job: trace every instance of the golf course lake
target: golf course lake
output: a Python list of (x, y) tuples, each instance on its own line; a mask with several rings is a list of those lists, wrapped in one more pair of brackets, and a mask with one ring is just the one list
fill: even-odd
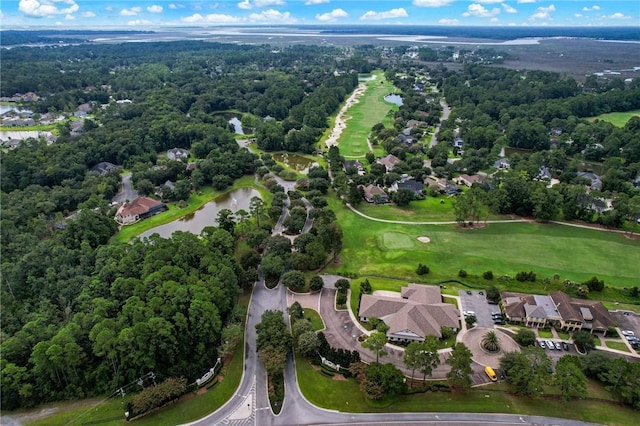
[(259, 192), (251, 187), (237, 189), (222, 195), (204, 205), (196, 211), (172, 222), (155, 227), (146, 231), (138, 236), (141, 239), (150, 236), (155, 233), (159, 234), (163, 238), (169, 238), (176, 231), (181, 231), (190, 232), (198, 235), (206, 226), (216, 226), (218, 213), (225, 208), (235, 213), (241, 209), (249, 212), (249, 206), (251, 198), (256, 197), (261, 198)]
[(303, 174), (308, 174), (308, 169), (317, 163), (313, 160), (296, 154), (286, 153), (279, 154), (273, 154), (272, 156), (275, 161), (283, 163), (290, 168), (295, 170)]
[(234, 117), (229, 120), (228, 123), (232, 125), (234, 128), (234, 132), (237, 134), (244, 134), (244, 133), (241, 122), (238, 118), (234, 116)]
[(392, 103), (396, 105), (401, 106), (403, 105), (403, 100), (401, 96), (396, 94), (391, 93), (383, 97), (386, 102)]

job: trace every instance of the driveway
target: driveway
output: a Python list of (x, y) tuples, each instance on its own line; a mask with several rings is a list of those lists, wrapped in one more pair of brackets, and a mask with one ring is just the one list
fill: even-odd
[(484, 294), (481, 295), (479, 291), (473, 291), (469, 290), (470, 294), (462, 290), (459, 293), (460, 300), (463, 311), (471, 311), (475, 312), (476, 320), (477, 318), (476, 326), (484, 328), (494, 328), (494, 323), (491, 316), (491, 312), (499, 312), (499, 307), (496, 305), (491, 305), (487, 303), (486, 298)]
[(132, 173), (127, 173), (121, 176), (121, 191), (111, 200), (115, 202), (120, 202), (131, 201), (138, 197), (138, 190), (133, 189), (132, 180)]

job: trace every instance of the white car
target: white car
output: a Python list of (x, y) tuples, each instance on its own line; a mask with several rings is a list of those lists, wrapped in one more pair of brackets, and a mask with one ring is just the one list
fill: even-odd
[(627, 330), (622, 330), (621, 333), (625, 336), (633, 336), (635, 335), (633, 331)]
[(546, 343), (548, 348), (553, 350), (554, 348), (555, 350), (555, 346), (553, 342), (553, 341), (548, 340)]
[(471, 316), (471, 315), (475, 316), (475, 312), (473, 311), (463, 311), (463, 313), (465, 317), (467, 316)]

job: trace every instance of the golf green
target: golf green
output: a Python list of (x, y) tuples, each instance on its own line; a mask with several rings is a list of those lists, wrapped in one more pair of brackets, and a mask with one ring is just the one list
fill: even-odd
[(408, 235), (404, 233), (396, 232), (384, 232), (381, 236), (381, 240), (380, 242), (383, 249), (409, 249), (414, 247), (414, 240)]

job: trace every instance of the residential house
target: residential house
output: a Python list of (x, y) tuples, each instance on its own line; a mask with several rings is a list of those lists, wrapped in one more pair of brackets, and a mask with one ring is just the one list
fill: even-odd
[(640, 175), (638, 175), (633, 181), (633, 186), (637, 188), (638, 187), (640, 187)]
[(424, 341), (426, 336), (442, 337), (441, 331), (443, 327), (449, 327), (455, 330), (459, 329), (459, 312), (454, 305), (443, 302), (439, 287), (415, 284), (407, 284), (397, 296), (379, 295), (363, 295), (361, 301), (358, 315), (361, 321), (365, 322), (372, 318), (378, 318), (390, 327), (386, 334), (390, 342), (399, 342)]
[(463, 147), (464, 141), (461, 137), (455, 137), (453, 143), (453, 147), (456, 148), (460, 149)]
[(396, 165), (401, 162), (401, 160), (395, 156), (391, 154), (390, 154), (386, 156), (378, 159), (377, 163), (384, 165), (387, 171), (388, 172), (392, 171), (395, 166)]
[(471, 187), (474, 183), (478, 183), (480, 184), (484, 182), (484, 178), (481, 176), (476, 174), (472, 175), (463, 174), (458, 177), (458, 184), (463, 184), (467, 186), (467, 187)]
[(406, 128), (401, 134), (399, 134), (396, 138), (398, 141), (407, 145), (411, 145), (415, 142), (415, 138), (409, 134), (411, 129)]
[(167, 158), (170, 160), (187, 161), (189, 155), (189, 151), (185, 149), (181, 148), (172, 148), (167, 151)]
[(389, 191), (395, 192), (401, 189), (406, 189), (412, 192), (414, 196), (420, 198), (424, 196), (424, 184), (412, 178), (404, 178), (401, 180), (393, 183), (389, 189)]
[(171, 180), (167, 180), (166, 182), (158, 187), (155, 193), (155, 195), (162, 198), (167, 198), (165, 197), (172, 194), (174, 189), (175, 189), (175, 184)]
[(549, 182), (552, 178), (549, 168), (545, 166), (541, 166), (539, 169), (539, 173), (536, 177), (537, 180), (549, 180)]
[(586, 179), (590, 182), (588, 185), (591, 190), (601, 190), (602, 188), (602, 181), (600, 177), (596, 174), (592, 172), (578, 172), (577, 177)]
[(509, 169), (510, 167), (510, 162), (508, 158), (500, 158), (499, 160), (495, 161), (493, 165), (495, 168), (502, 169)]
[(501, 296), (504, 313), (508, 321), (522, 323), (529, 327), (545, 327), (549, 326), (568, 331), (573, 331), (582, 329), (606, 333), (609, 326), (615, 325), (615, 323), (601, 302), (589, 300), (573, 299), (563, 292), (556, 291), (546, 295), (533, 295), (509, 292), (502, 292)]
[(191, 162), (186, 164), (186, 170), (190, 172), (191, 171), (195, 170), (197, 167), (198, 162)]
[(80, 134), (84, 126), (84, 121), (82, 120), (75, 120), (70, 122), (70, 134), (73, 136)]
[(348, 160), (343, 163), (343, 168), (346, 172), (350, 167), (354, 167), (357, 171), (358, 173), (364, 171), (364, 166), (360, 161), (356, 160)]
[(390, 200), (387, 194), (382, 188), (376, 185), (370, 184), (363, 187), (364, 195), (365, 200), (369, 203), (382, 204), (386, 203)]
[(91, 168), (91, 171), (99, 174), (102, 176), (106, 175), (108, 173), (117, 168), (118, 167), (114, 164), (109, 162), (100, 162)]
[(417, 127), (420, 128), (428, 126), (426, 122), (412, 119), (411, 119), (407, 121), (406, 126), (408, 129), (412, 129)]
[(125, 203), (118, 208), (115, 219), (119, 224), (124, 225), (135, 223), (140, 220), (142, 220), (159, 213), (167, 209), (167, 206), (163, 203), (147, 197), (139, 197), (130, 202)]
[(445, 179), (438, 179), (436, 182), (436, 187), (439, 192), (449, 195), (455, 195), (460, 192), (460, 190), (459, 186)]
[(74, 116), (80, 118), (85, 118), (89, 112), (91, 112), (92, 108), (91, 104), (87, 103), (83, 103), (76, 108), (78, 109), (74, 112)]

